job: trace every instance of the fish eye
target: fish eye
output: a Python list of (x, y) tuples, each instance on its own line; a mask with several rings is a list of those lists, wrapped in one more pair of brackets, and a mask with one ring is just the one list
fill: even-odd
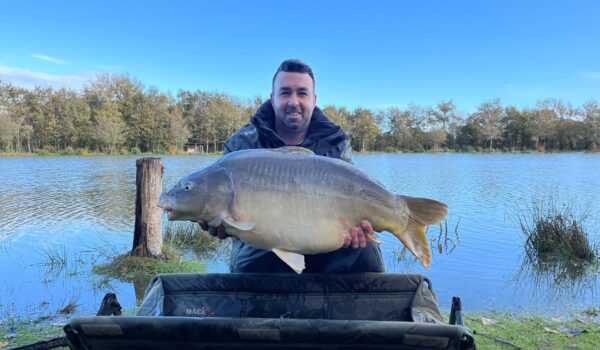
[(186, 191), (190, 191), (192, 188), (193, 187), (191, 183), (186, 183), (188, 184), (185, 184), (184, 190)]

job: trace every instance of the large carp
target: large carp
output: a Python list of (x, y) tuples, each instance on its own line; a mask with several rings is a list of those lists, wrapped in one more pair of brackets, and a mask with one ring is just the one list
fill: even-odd
[(448, 206), (435, 200), (397, 195), (387, 190), (382, 184), (354, 166), (342, 160), (316, 155), (309, 150), (298, 147), (284, 147), (277, 149), (257, 149), (237, 151), (225, 155), (213, 164), (182, 179), (172, 189), (160, 195), (159, 204), (168, 215), (168, 220), (207, 221), (210, 226), (224, 225), (228, 233), (238, 237), (256, 248), (271, 250), (299, 274), (304, 268), (304, 254), (313, 254), (333, 251), (341, 248), (352, 227), (365, 219), (370, 221), (375, 231), (390, 231), (416, 256), (423, 266), (430, 267), (431, 256), (424, 226), (437, 223), (446, 216)]

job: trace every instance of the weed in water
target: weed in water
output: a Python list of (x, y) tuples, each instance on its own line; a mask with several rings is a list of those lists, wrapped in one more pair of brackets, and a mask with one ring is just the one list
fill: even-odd
[(558, 204), (552, 196), (544, 200), (533, 200), (531, 205), (524, 211), (520, 211), (519, 220), (520, 227), (526, 238), (525, 245), (526, 254), (532, 258), (544, 260), (556, 258), (591, 263), (595, 263), (598, 256), (598, 245), (590, 242), (584, 227), (587, 214), (579, 211), (573, 202), (565, 204)]
[(64, 245), (58, 248), (47, 248), (38, 251), (42, 258), (41, 264), (45, 269), (44, 273), (42, 277), (42, 282), (47, 284), (57, 279), (63, 271), (66, 271), (66, 275), (73, 276), (80, 274), (82, 272), (78, 269), (85, 264), (85, 260), (81, 257), (81, 253), (77, 253), (80, 255), (70, 255), (65, 246)]
[(433, 251), (437, 250), (439, 254), (444, 254), (448, 255), (451, 254), (460, 242), (458, 231), (458, 229), (460, 222), (460, 216), (454, 228), (454, 239), (448, 235), (448, 220), (444, 220), (444, 223), (439, 222), (439, 234), (437, 238), (433, 237), (430, 241), (431, 250)]
[[(443, 225), (440, 221), (439, 228), (439, 232), (437, 236), (430, 239), (430, 249), (432, 253), (436, 251), (440, 254), (450, 255), (460, 244), (459, 231), (458, 230), (461, 218), (459, 217), (454, 227), (454, 236), (450, 235), (448, 229), (449, 221), (445, 219)], [(396, 249), (392, 251), (392, 264), (401, 267), (405, 270), (413, 270), (418, 260), (411, 254), (404, 245), (401, 249)], [(428, 233), (429, 227), (427, 227), (426, 234)]]
[(524, 253), (520, 270), (517, 276), (517, 280), (532, 280), (537, 287), (544, 285), (557, 296), (562, 292), (572, 292), (578, 289), (584, 290), (595, 284), (599, 267), (598, 260), (598, 243), (590, 241), (586, 229), (586, 213), (579, 210), (574, 200), (564, 204), (559, 204), (552, 196), (542, 200), (532, 200), (531, 205), (518, 211), (519, 224), (525, 239), (524, 248)]

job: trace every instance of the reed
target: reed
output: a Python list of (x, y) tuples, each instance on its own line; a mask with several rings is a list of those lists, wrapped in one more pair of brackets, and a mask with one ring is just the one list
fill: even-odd
[(170, 241), (176, 247), (183, 250), (191, 250), (197, 255), (202, 256), (220, 251), (224, 245), (224, 241), (211, 236), (206, 232), (203, 231), (197, 223), (187, 222), (168, 222), (163, 230), (165, 237), (165, 241)]
[(590, 241), (589, 236), (585, 228), (587, 213), (580, 211), (574, 201), (560, 204), (552, 196), (545, 199), (539, 200), (534, 199), (526, 209), (519, 212), (519, 225), (525, 237), (525, 251), (530, 260), (543, 261), (555, 259), (578, 262), (597, 263), (598, 255), (598, 244)]

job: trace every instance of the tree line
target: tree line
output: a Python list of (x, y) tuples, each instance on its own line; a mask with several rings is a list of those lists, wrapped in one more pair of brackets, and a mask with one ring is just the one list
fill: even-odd
[[(126, 75), (101, 74), (81, 90), (55, 89), (48, 87), (22, 88), (0, 81), (0, 151), (8, 152), (79, 154), (85, 152), (126, 153), (177, 153), (192, 147), (208, 152), (221, 152), (226, 139), (236, 130), (246, 123), (263, 101), (260, 97), (247, 101), (222, 93), (181, 90), (174, 96), (159, 91), (153, 87), (146, 88), (142, 83)], [(514, 106), (505, 106), (497, 99), (482, 102), (476, 111), (466, 114), (459, 112), (452, 100), (439, 102), (436, 106), (423, 106), (412, 104), (405, 108), (393, 107), (381, 110), (362, 108), (349, 109), (332, 105), (323, 106), (323, 111), (349, 134), (353, 149), (360, 151), (488, 151), (500, 150), (504, 151), (553, 150), (568, 151), (597, 150), (600, 143), (600, 107), (598, 101), (591, 100), (578, 107), (554, 98), (538, 102), (534, 108), (518, 108)]]

